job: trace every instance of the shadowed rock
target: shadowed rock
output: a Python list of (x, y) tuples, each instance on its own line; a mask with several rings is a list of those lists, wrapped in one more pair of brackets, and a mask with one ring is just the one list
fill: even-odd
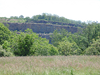
[[(50, 24), (34, 23), (6, 23), (9, 24), (9, 29), (13, 31), (18, 30), (16, 31), (21, 31), (19, 30), (24, 31), (28, 28), (32, 29), (34, 31), (32, 32), (39, 33), (53, 33), (54, 30), (58, 30), (62, 29), (62, 28), (67, 30), (69, 32), (73, 33), (77, 32), (77, 27), (69, 26), (56, 25)], [(5, 22), (4, 24), (6, 24)]]

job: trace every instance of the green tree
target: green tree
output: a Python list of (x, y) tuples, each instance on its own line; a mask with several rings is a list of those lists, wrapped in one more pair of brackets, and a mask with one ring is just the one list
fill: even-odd
[(10, 42), (6, 41), (5, 40), (3, 44), (2, 45), (2, 46), (4, 50), (5, 48), (6, 52), (10, 52), (10, 48), (11, 50), (10, 46)]
[(5, 49), (4, 50), (0, 44), (0, 57), (4, 56), (2, 57), (6, 56), (9, 57), (10, 56), (14, 56), (12, 52), (7, 52)]
[(51, 39), (51, 43), (55, 46), (57, 47), (60, 41), (62, 41), (62, 37), (63, 39), (66, 35), (67, 36), (71, 34), (69, 33), (64, 29), (59, 30), (61, 31), (55, 30), (51, 36), (50, 35)]
[[(47, 40), (47, 39), (39, 37), (37, 40), (36, 38), (30, 52), (30, 55), (37, 55), (43, 56), (52, 55), (57, 55), (58, 53), (58, 49), (52, 45), (48, 43), (50, 42)], [(33, 53), (34, 54), (32, 54), (32, 53)]]
[(51, 43), (55, 46), (57, 47), (58, 46), (58, 42), (62, 40), (62, 35), (59, 33), (58, 32), (56, 29), (50, 37), (51, 37)]
[(10, 35), (11, 33), (9, 29), (5, 26), (3, 25), (5, 24), (0, 23), (0, 44), (3, 44), (5, 40), (9, 40)]
[(58, 55), (59, 53), (57, 48), (51, 45), (49, 51), (48, 49), (49, 55)]
[(66, 37), (62, 39), (64, 40), (60, 42), (59, 41), (58, 50), (60, 55), (80, 55), (82, 51), (81, 52), (81, 48), (80, 50), (79, 48), (75, 42), (71, 43), (72, 42), (69, 42), (67, 37)]
[(19, 18), (24, 18), (24, 16), (22, 15), (20, 15)]
[(30, 22), (31, 21), (30, 17), (27, 17), (25, 18), (26, 22)]
[(95, 40), (99, 37), (97, 36), (100, 36), (100, 24), (96, 23), (90, 23), (92, 24), (88, 24), (88, 26), (84, 29), (83, 30), (82, 34), (81, 35), (87, 38), (88, 43), (89, 41), (88, 45), (89, 47), (90, 43), (92, 43), (92, 39), (96, 39)]
[(100, 37), (99, 39), (95, 40), (97, 41), (93, 40), (93, 43), (85, 50), (85, 54), (88, 55), (100, 55)]
[(15, 50), (14, 53), (16, 55), (22, 56), (26, 56), (29, 55), (30, 50), (34, 42), (34, 38), (32, 34), (31, 35), (26, 33), (27, 34), (22, 33), (24, 34), (20, 34), (18, 38), (17, 45), (18, 48), (17, 49), (19, 50)]
[[(10, 51), (14, 53), (15, 55), (20, 56), (35, 55), (42, 55), (40, 56), (45, 55), (45, 56), (50, 55), (57, 55), (58, 53), (58, 49), (52, 45), (50, 43), (49, 45), (49, 40), (45, 39), (47, 38), (42, 38), (37, 35), (38, 34), (33, 33), (33, 31), (32, 30), (28, 28), (28, 29), (24, 31), (26, 32), (20, 32), (20, 34), (16, 34), (16, 32), (15, 32), (11, 35), (14, 35), (10, 37), (13, 39), (10, 39), (10, 49), (11, 47)], [(7, 47), (7, 43), (6, 41), (4, 45), (3, 45), (6, 50)]]
[(83, 52), (86, 48), (87, 48), (89, 43), (87, 38), (78, 34), (72, 34), (72, 36), (71, 34), (72, 38), (74, 41)]

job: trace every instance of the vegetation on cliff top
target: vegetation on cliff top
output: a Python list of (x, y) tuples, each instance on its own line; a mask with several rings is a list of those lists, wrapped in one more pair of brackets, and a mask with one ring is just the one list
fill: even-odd
[(31, 17), (25, 17), (25, 19), (23, 15), (18, 16), (20, 17), (16, 16), (12, 16), (9, 18), (4, 17), (0, 17), (0, 22), (5, 23), (5, 22), (14, 23), (44, 23), (48, 24), (61, 25), (66, 25), (78, 27), (85, 27), (83, 26), (87, 24), (84, 22), (72, 20), (62, 17), (60, 17), (57, 15), (53, 15), (45, 13), (41, 14), (43, 15), (37, 15), (30, 18)]

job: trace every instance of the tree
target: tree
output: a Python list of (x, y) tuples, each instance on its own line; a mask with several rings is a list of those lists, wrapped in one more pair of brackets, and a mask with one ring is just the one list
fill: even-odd
[(100, 37), (99, 39), (95, 40), (97, 41), (93, 40), (93, 43), (85, 50), (85, 54), (88, 55), (100, 55)]
[(87, 38), (78, 34), (72, 34), (71, 36), (73, 40), (79, 47), (83, 52), (86, 48), (87, 48), (89, 43)]
[[(3, 46), (5, 49), (9, 46), (11, 48), (10, 51), (13, 52), (16, 56), (20, 56), (35, 55), (46, 55), (44, 56), (51, 55), (57, 55), (58, 53), (58, 49), (52, 45), (48, 43), (50, 42), (45, 38), (42, 38), (37, 35), (38, 34), (33, 33), (33, 31), (32, 30), (28, 28), (28, 29), (24, 31), (26, 32), (20, 32), (20, 34), (18, 34), (14, 33), (13, 36), (10, 37), (13, 38), (9, 40), (11, 41), (9, 42), (4, 41), (6, 42), (3, 44)], [(10, 46), (9, 44), (10, 43)]]
[(57, 47), (59, 42), (62, 41), (62, 37), (63, 39), (66, 35), (67, 36), (71, 34), (69, 33), (64, 29), (59, 30), (61, 31), (55, 30), (51, 36), (50, 35), (51, 39), (51, 43), (55, 46)]
[(31, 21), (30, 17), (27, 17), (25, 18), (26, 22), (27, 22)]
[[(30, 54), (30, 55), (38, 55), (42, 56), (53, 55), (57, 55), (58, 53), (58, 49), (52, 45), (48, 43), (50, 42), (47, 40), (47, 39), (39, 37), (38, 39), (35, 39), (34, 44), (31, 49)], [(32, 53), (33, 53), (34, 54), (32, 54)]]
[(18, 19), (18, 17), (16, 16), (11, 16), (10, 19)]
[(48, 49), (49, 55), (58, 55), (59, 53), (58, 54), (58, 49), (55, 47), (51, 45), (49, 51)]
[(59, 34), (57, 30), (56, 29), (50, 37), (51, 37), (51, 43), (55, 46), (57, 47), (58, 46), (58, 42), (62, 40), (62, 35), (60, 35), (60, 32)]
[(14, 54), (17, 55), (21, 56), (25, 56), (29, 55), (30, 51), (31, 48), (34, 42), (34, 35), (32, 34), (25, 33), (27, 34), (21, 33), (22, 34), (18, 35), (18, 40), (16, 41), (17, 45), (17, 50), (14, 50)]
[(43, 13), (42, 15), (42, 19), (44, 19), (45, 21), (46, 17), (46, 13)]
[(88, 46), (89, 46), (91, 42), (92, 44), (92, 39), (96, 40), (98, 37), (99, 35), (100, 37), (100, 24), (94, 23), (90, 23), (92, 24), (88, 24), (88, 26), (84, 29), (83, 30), (82, 34), (81, 35), (87, 38), (88, 43), (89, 41)]
[(24, 18), (24, 16), (22, 15), (20, 15), (19, 18)]
[(0, 57), (5, 56), (9, 57), (10, 56), (14, 56), (13, 53), (9, 52), (8, 53), (5, 49), (4, 50), (0, 44)]
[(9, 29), (5, 26), (3, 25), (5, 24), (0, 23), (0, 44), (3, 44), (5, 40), (9, 40), (10, 35), (11, 33)]
[(82, 51), (81, 52), (81, 48), (80, 50), (79, 48), (75, 42), (71, 43), (72, 42), (69, 42), (67, 37), (63, 38), (63, 41), (59, 42), (58, 49), (60, 55), (67, 55), (65, 56), (70, 55), (80, 55)]

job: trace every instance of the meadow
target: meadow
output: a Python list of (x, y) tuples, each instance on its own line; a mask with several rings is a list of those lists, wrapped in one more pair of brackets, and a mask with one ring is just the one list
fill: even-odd
[(0, 75), (100, 75), (100, 56), (26, 56), (24, 57), (0, 57)]

